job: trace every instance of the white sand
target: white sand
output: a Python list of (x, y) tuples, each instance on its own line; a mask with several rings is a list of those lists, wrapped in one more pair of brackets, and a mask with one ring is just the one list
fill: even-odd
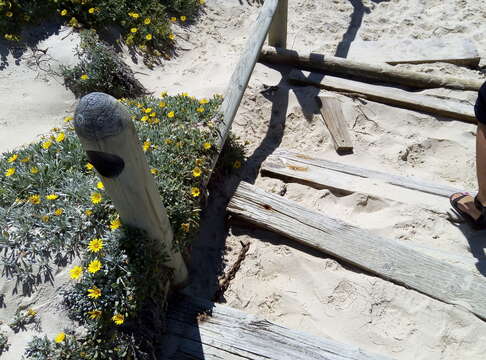
[[(375, 277), (311, 251), (304, 249), (281, 237), (246, 226), (234, 225), (226, 239), (228, 250), (224, 263), (231, 265), (237, 255), (241, 241), (250, 242), (250, 250), (225, 296), (228, 305), (263, 317), (294, 329), (360, 346), (364, 349), (399, 359), (484, 359), (486, 324), (469, 312)], [(342, 158), (335, 154), (330, 136), (317, 113), (312, 99), (317, 93), (311, 88), (291, 88), (285, 83), (280, 84), (281, 73), (258, 63), (233, 126), (233, 131), (249, 142), (250, 164), (241, 171), (242, 177), (252, 181), (252, 167), (267, 154), (279, 147), (401, 175), (410, 175), (471, 190), (475, 190), (474, 156), (475, 126), (461, 122), (440, 120), (428, 115), (340, 96), (350, 127), (356, 153)], [(233, 0), (209, 0), (205, 16), (194, 26), (176, 31), (181, 49), (177, 58), (153, 70), (132, 63), (138, 77), (150, 91), (168, 90), (171, 95), (184, 91), (199, 97), (223, 93), (260, 7)], [(287, 184), (286, 198), (386, 237), (414, 243), (475, 261), (468, 242), (461, 230), (450, 224), (444, 216), (423, 209), (357, 193), (345, 196), (296, 184)], [(363, 11), (363, 20), (355, 39), (369, 40), (460, 35), (474, 40), (482, 57), (486, 56), (485, 18), (486, 6), (481, 0), (395, 0), (382, 2), (363, 0), (366, 10), (356, 5), (355, 15)], [(0, 120), (1, 151), (30, 141), (57, 124), (75, 107), (72, 95), (56, 82), (45, 83), (22, 63), (18, 66), (11, 64), (0, 73), (0, 92), (3, 110)], [(334, 54), (349, 25), (354, 6), (360, 1), (335, 0), (329, 1), (290, 1), (288, 48)], [(217, 257), (218, 240), (224, 230), (222, 220), (207, 218), (215, 224), (203, 227), (201, 242), (195, 244), (195, 249)], [(485, 78), (480, 72), (447, 64), (428, 64), (402, 67), (433, 73), (444, 73), (473, 78)], [(192, 288), (194, 293), (201, 295), (211, 287), (211, 269), (204, 268), (195, 278)], [(6, 359), (18, 359), (29, 333), (10, 335), (14, 345)], [(268, 191), (279, 192), (284, 184), (280, 180), (258, 177), (255, 184)], [(473, 102), (475, 93), (439, 89), (423, 93), (451, 96)], [(8, 309), (0, 311), (0, 320), (9, 320), (21, 299), (8, 296)], [(43, 321), (44, 330), (50, 337), (62, 329), (61, 320)], [(57, 302), (53, 293), (41, 295), (35, 303)], [(210, 213), (222, 214), (218, 206), (210, 204)], [(474, 250), (475, 256), (485, 256), (482, 247)], [(278, 89), (271, 91), (268, 87), (277, 85)], [(407, 160), (401, 160), (407, 150)]]

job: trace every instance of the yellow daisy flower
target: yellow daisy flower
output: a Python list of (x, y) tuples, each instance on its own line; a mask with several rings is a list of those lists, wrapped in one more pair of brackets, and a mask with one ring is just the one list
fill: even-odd
[(164, 108), (166, 105), (166, 103), (162, 101), (160, 103), (159, 101), (159, 106), (160, 108)]
[(83, 76), (82, 74), (80, 78), (81, 80), (85, 80), (89, 79), (89, 76), (87, 74), (83, 74)]
[(93, 192), (90, 197), (91, 201), (93, 204), (97, 204), (101, 202), (102, 200), (102, 195), (100, 193), (96, 192)]
[(36, 174), (39, 173), (39, 169), (36, 167), (32, 167), (30, 171), (32, 174)]
[(87, 11), (91, 14), (93, 14), (95, 12), (95, 8), (91, 8)]
[(102, 239), (95, 238), (89, 242), (88, 249), (91, 252), (96, 253), (100, 251), (103, 247), (104, 245)]
[(100, 180), (97, 184), (97, 188), (101, 190), (104, 190), (105, 189), (104, 185)]
[(89, 311), (88, 314), (90, 319), (97, 319), (101, 317), (102, 313), (102, 311), (98, 310), (91, 310), (93, 311)]
[(197, 167), (193, 169), (192, 173), (194, 177), (198, 177), (201, 176), (202, 172), (200, 168), (198, 167)]
[(202, 107), (199, 107), (195, 110), (198, 112), (203, 112), (206, 110)]
[(200, 194), (200, 189), (196, 187), (192, 187), (191, 190), (191, 195), (194, 197), (198, 197)]
[(30, 157), (26, 157), (22, 159), (21, 160), (22, 163), (26, 163), (30, 161)]
[(89, 263), (88, 268), (87, 268), (90, 273), (95, 273), (97, 272), (101, 269), (102, 265), (102, 264), (97, 258)]
[(150, 41), (151, 40), (152, 40), (153, 37), (152, 34), (148, 34), (145, 36), (146, 40)]
[(206, 142), (203, 144), (203, 148), (206, 150), (209, 150), (212, 146), (210, 143)]
[(8, 177), (9, 177), (15, 174), (16, 170), (15, 168), (8, 168), (5, 172), (5, 176)]
[(198, 102), (201, 104), (207, 104), (209, 101), (205, 98), (202, 99)]
[(64, 122), (66, 123), (71, 122), (74, 118), (72, 116), (68, 116), (64, 118)]
[(28, 199), (29, 202), (33, 204), (39, 204), (41, 203), (41, 199), (40, 195), (31, 195)]
[(46, 141), (44, 142), (43, 142), (41, 146), (42, 148), (47, 150), (48, 149), (52, 146), (52, 142), (50, 141)]
[(171, 32), (168, 36), (170, 40), (174, 40), (175, 39), (175, 35), (172, 33)]
[(185, 223), (181, 224), (181, 227), (184, 232), (189, 232), (190, 228), (190, 224), (188, 223)]
[(139, 120), (143, 122), (147, 122), (149, 118), (147, 115), (145, 115)]
[(90, 209), (88, 209), (84, 211), (84, 214), (87, 216), (91, 216), (93, 213), (94, 212)]
[(60, 343), (64, 341), (66, 336), (66, 334), (62, 332), (58, 334), (55, 338), (56, 339), (54, 339), (56, 343)]
[(151, 143), (150, 141), (146, 141), (144, 142), (142, 147), (144, 152), (146, 152), (150, 149)]
[(33, 309), (29, 308), (27, 311), (27, 315), (32, 316), (33, 316), (37, 315), (37, 311)]
[(187, 20), (187, 17), (185, 16), (181, 16), (180, 19), (183, 23), (184, 22)]
[(101, 295), (101, 290), (95, 286), (92, 287), (94, 288), (88, 289), (88, 297), (95, 299), (99, 298)]
[(110, 228), (111, 230), (115, 230), (119, 228), (121, 225), (121, 220), (118, 218), (115, 219), (111, 221), (110, 222)]
[(42, 221), (44, 222), (48, 222), (49, 220), (49, 216), (47, 215), (43, 215), (41, 218)]
[(64, 209), (60, 208), (56, 209), (54, 213), (56, 216), (60, 216), (64, 213)]
[(164, 97), (167, 96), (168, 92), (167, 91), (163, 91), (162, 93), (161, 91), (160, 97)]
[(144, 112), (148, 114), (151, 112), (152, 112), (152, 108), (147, 108), (143, 110), (145, 111)]
[(150, 18), (146, 18), (145, 17), (144, 22), (145, 25), (149, 25), (151, 23), (151, 19)]
[(158, 174), (159, 170), (154, 168), (153, 168), (150, 170), (151, 174), (156, 175)]
[(172, 111), (167, 114), (167, 115), (169, 118), (173, 118), (175, 115), (174, 111)]
[(46, 199), (49, 200), (55, 200), (59, 198), (59, 195), (55, 194), (50, 194), (46, 196)]
[(58, 143), (64, 141), (65, 137), (65, 134), (62, 132), (58, 134), (56, 138), (56, 140)]
[(83, 271), (82, 267), (78, 266), (75, 266), (69, 271), (71, 279), (77, 279), (81, 276)]
[(85, 166), (86, 169), (89, 170), (93, 170), (94, 168), (94, 167), (91, 163), (87, 163)]
[(139, 30), (136, 28), (132, 28), (130, 29), (131, 33), (135, 33)]
[(117, 325), (121, 325), (123, 324), (125, 319), (123, 315), (121, 314), (115, 314), (112, 318), (113, 322)]
[(15, 162), (18, 158), (18, 154), (13, 154), (15, 155), (10, 156), (7, 161), (9, 163), (11, 163)]
[(171, 16), (170, 21), (174, 22), (178, 20), (177, 19), (176, 17), (172, 17)]

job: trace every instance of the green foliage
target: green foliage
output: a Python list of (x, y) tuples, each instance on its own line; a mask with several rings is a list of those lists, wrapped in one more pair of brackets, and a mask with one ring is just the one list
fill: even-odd
[(112, 48), (100, 41), (95, 32), (87, 30), (81, 32), (81, 40), (80, 45), (77, 50), (77, 54), (80, 60), (78, 64), (71, 67), (61, 66), (61, 70), (65, 85), (68, 88), (79, 98), (91, 92), (103, 92), (111, 95), (117, 98), (128, 97), (132, 98), (141, 96), (147, 93), (143, 86), (134, 76), (131, 70), (116, 53)]
[(7, 352), (8, 351), (10, 346), (8, 342), (8, 338), (7, 335), (2, 332), (0, 332), (0, 356), (5, 352)]
[[(163, 265), (164, 253), (156, 253), (143, 233), (123, 226), (121, 231), (116, 211), (104, 193), (103, 187), (90, 166), (72, 128), (55, 129), (41, 141), (14, 152), (5, 153), (0, 161), (0, 173), (3, 185), (0, 191), (0, 236), (2, 277), (15, 278), (23, 293), (30, 294), (40, 282), (52, 280), (52, 265), (64, 266), (76, 257), (81, 256), (80, 265), (69, 270), (74, 284), (64, 292), (64, 301), (71, 318), (86, 329), (82, 335), (67, 331), (61, 342), (39, 337), (34, 338), (25, 352), (26, 359), (150, 359), (163, 328), (166, 284), (173, 274)], [(184, 251), (198, 231), (200, 214), (200, 201), (205, 195), (204, 179), (208, 174), (215, 156), (216, 127), (221, 119), (218, 109), (221, 103), (221, 97), (197, 100), (185, 94), (170, 97), (163, 93), (161, 98), (145, 97), (134, 100), (121, 100), (126, 106), (132, 118), (174, 232), (174, 246)], [(222, 157), (230, 169), (242, 161), (243, 148), (232, 144)], [(72, 116), (65, 119), (69, 127)], [(87, 296), (99, 292), (98, 296)]]
[(204, 0), (94, 0), (0, 0), (0, 35), (10, 41), (20, 40), (21, 31), (26, 25), (38, 23), (47, 19), (56, 19), (72, 27), (102, 30), (109, 26), (114, 26), (120, 29), (128, 45), (141, 46), (143, 50), (151, 52), (157, 55), (161, 55), (160, 51), (166, 52), (173, 38), (170, 28), (170, 23), (168, 15), (182, 15), (189, 19), (195, 16), (199, 8), (204, 4)]

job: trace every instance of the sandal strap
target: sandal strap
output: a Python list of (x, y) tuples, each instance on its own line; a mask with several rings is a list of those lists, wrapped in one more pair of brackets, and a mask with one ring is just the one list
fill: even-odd
[(477, 194), (474, 198), (474, 203), (477, 209), (482, 212), (482, 214), (486, 216), (486, 211), (485, 213), (486, 207), (482, 205), (482, 204), (479, 200)]

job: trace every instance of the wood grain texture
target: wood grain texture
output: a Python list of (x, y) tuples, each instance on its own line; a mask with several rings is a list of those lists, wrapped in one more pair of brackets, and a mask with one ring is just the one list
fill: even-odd
[(321, 115), (331, 135), (334, 142), (335, 148), (338, 153), (349, 153), (353, 151), (353, 144), (347, 127), (347, 123), (343, 113), (341, 104), (337, 98), (329, 96), (321, 96), (317, 97), (318, 103), (319, 101)]
[(168, 332), (162, 344), (165, 354), (162, 358), (167, 360), (180, 359), (207, 360), (214, 359), (235, 360), (250, 359), (259, 360), (264, 359), (289, 360), (385, 360), (389, 358), (366, 352), (358, 347), (312, 336), (280, 326), (253, 315), (247, 314), (232, 308), (198, 299), (182, 297), (173, 301), (168, 310)]
[(287, 40), (287, 29), (288, 7), (288, 0), (279, 0), (278, 7), (269, 31), (268, 38), (268, 42), (269, 46), (284, 48), (286, 48)]
[(405, 70), (399, 69), (387, 64), (372, 64), (341, 58), (325, 55), (313, 53), (308, 53), (302, 54), (295, 51), (281, 48), (264, 47), (260, 56), (260, 61), (274, 63), (292, 65), (303, 69), (323, 71), (327, 73), (353, 76), (362, 79), (368, 79), (408, 86), (422, 89), (444, 87), (453, 89), (478, 91), (483, 82), (480, 80), (472, 80), (447, 76), (438, 76)]
[(183, 285), (187, 280), (188, 272), (182, 256), (173, 246), (173, 235), (169, 220), (153, 177), (150, 173), (146, 158), (136, 132), (135, 128), (125, 107), (114, 98), (109, 95), (99, 93), (85, 96), (81, 100), (76, 110), (75, 117), (75, 129), (84, 149), (89, 153), (107, 154), (112, 157), (121, 159), (123, 166), (120, 172), (113, 176), (106, 177), (98, 173), (105, 187), (106, 193), (111, 199), (119, 214), (122, 224), (132, 226), (146, 231), (151, 241), (148, 245), (154, 254), (161, 256), (165, 253), (169, 255), (168, 266), (174, 269), (174, 285)]
[(276, 163), (284, 161), (291, 162), (299, 166), (310, 166), (366, 179), (375, 180), (392, 185), (435, 195), (448, 199), (451, 194), (463, 190), (447, 185), (438, 184), (411, 177), (401, 176), (379, 171), (341, 163), (297, 153), (283, 149), (279, 149), (271, 155), (268, 159)]
[(445, 261), (422, 253), (411, 245), (401, 242), (383, 238), (372, 233), (308, 209), (274, 194), (268, 193), (252, 185), (242, 182), (228, 205), (228, 211), (256, 225), (280, 234), (298, 242), (357, 266), (381, 277), (414, 289), (446, 303), (457, 305), (472, 312), (482, 319), (486, 319), (486, 278), (460, 266), (455, 266)]
[(456, 100), (438, 98), (433, 96), (417, 94), (396, 88), (369, 84), (330, 76), (326, 76), (319, 82), (309, 79), (301, 72), (297, 70), (293, 70), (289, 75), (288, 80), (294, 83), (302, 85), (310, 85), (329, 90), (348, 93), (366, 98), (366, 99), (389, 105), (396, 106), (407, 109), (419, 111), (472, 123), (477, 123), (473, 106)]
[(387, 63), (391, 65), (403, 63), (417, 64), (426, 63), (443, 62), (474, 67), (478, 67), (480, 60), (480, 56), (475, 45), (470, 39), (459, 37), (455, 38), (406, 39), (368, 41), (352, 41), (347, 57), (349, 59), (371, 63)]

